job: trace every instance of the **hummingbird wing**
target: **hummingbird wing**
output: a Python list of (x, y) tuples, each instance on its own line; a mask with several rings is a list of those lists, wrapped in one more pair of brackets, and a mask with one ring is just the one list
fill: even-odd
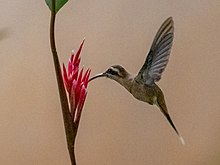
[(161, 79), (162, 73), (165, 69), (166, 66), (168, 62), (171, 49), (174, 36), (174, 23), (171, 16), (169, 18), (165, 20), (159, 29), (155, 37), (147, 57), (144, 64), (140, 70), (136, 78), (137, 79), (142, 81), (146, 84), (148, 85), (152, 85), (155, 81), (159, 81)]

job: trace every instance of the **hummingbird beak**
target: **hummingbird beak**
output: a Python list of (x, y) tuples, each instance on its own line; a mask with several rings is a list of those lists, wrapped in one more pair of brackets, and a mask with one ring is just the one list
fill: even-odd
[(97, 78), (102, 77), (107, 77), (107, 73), (103, 72), (105, 73), (101, 73), (96, 75), (89, 79), (89, 82)]

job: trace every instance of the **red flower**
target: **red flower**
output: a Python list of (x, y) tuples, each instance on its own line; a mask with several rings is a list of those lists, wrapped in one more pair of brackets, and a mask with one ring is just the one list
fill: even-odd
[(79, 73), (79, 69), (80, 59), (79, 57), (84, 43), (84, 39), (75, 55), (73, 51), (71, 57), (68, 63), (68, 72), (66, 69), (64, 63), (63, 66), (63, 77), (65, 86), (67, 91), (69, 95), (70, 109), (72, 117), (74, 122), (78, 122), (80, 120), (81, 114), (86, 97), (87, 93), (87, 88), (89, 80), (91, 69), (87, 69), (84, 75), (83, 74), (83, 67)]

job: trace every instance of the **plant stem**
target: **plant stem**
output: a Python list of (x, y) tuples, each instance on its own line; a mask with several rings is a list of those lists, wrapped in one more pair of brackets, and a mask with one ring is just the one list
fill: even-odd
[(71, 112), (70, 114), (68, 102), (65, 89), (61, 72), (59, 60), (58, 55), (56, 50), (55, 37), (54, 28), (55, 30), (55, 20), (56, 16), (55, 7), (55, 0), (52, 0), (51, 18), (50, 25), (50, 39), (51, 49), (53, 57), (54, 64), (56, 75), (59, 92), (62, 110), (63, 117), (65, 130), (67, 143), (70, 157), (72, 165), (76, 165), (75, 155), (74, 150), (75, 139), (77, 130), (74, 125), (72, 119)]

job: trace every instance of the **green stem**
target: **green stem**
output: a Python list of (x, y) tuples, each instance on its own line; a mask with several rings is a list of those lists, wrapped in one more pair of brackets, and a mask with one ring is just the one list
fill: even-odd
[(62, 110), (63, 117), (65, 130), (67, 143), (70, 157), (72, 165), (76, 165), (75, 155), (74, 152), (74, 148), (75, 140), (77, 129), (76, 129), (74, 124), (73, 123), (71, 114), (70, 114), (68, 102), (65, 89), (61, 72), (59, 60), (58, 55), (56, 50), (55, 37), (54, 31), (55, 27), (55, 20), (56, 16), (55, 7), (55, 0), (52, 0), (51, 18), (50, 25), (50, 39), (51, 49), (53, 57), (54, 64), (56, 75), (59, 92)]

